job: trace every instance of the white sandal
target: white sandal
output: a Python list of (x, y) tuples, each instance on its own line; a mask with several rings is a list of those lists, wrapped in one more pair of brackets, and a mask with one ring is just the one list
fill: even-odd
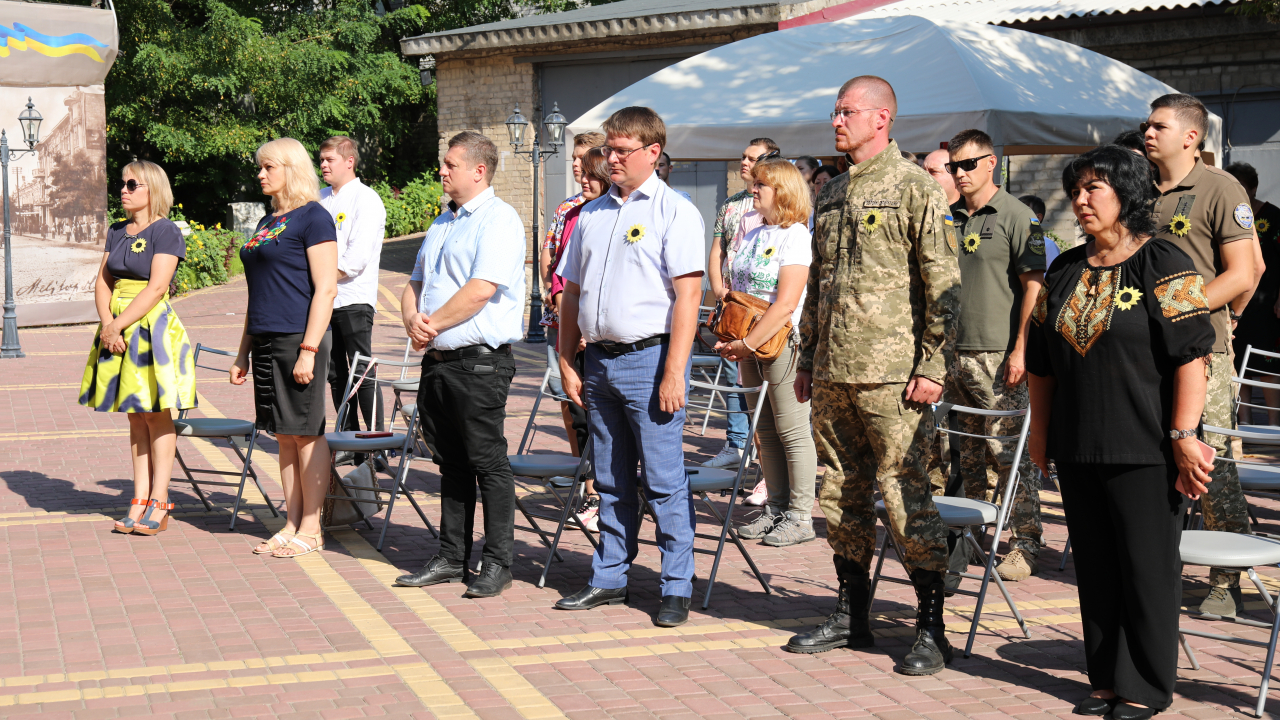
[[(295, 534), (286, 545), (282, 546), (272, 553), (272, 556), (278, 558), (295, 558), (324, 549), (323, 534), (323, 530), (322, 533), (313, 535), (300, 533)], [(290, 545), (296, 546), (302, 550), (301, 552), (292, 552), (288, 554), (281, 554), (284, 550), (289, 549)], [(313, 547), (298, 539), (299, 537), (313, 539), (316, 543)]]
[[(273, 554), (281, 548), (287, 545), (292, 538), (292, 535), (287, 536), (282, 532), (274, 535), (262, 544), (268, 545), (266, 549), (260, 549), (255, 547), (252, 552), (255, 554)], [(271, 544), (273, 543), (279, 543), (272, 547)]]

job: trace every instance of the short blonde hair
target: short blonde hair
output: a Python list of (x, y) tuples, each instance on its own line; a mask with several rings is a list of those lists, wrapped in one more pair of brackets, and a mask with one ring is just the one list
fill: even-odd
[(752, 171), (752, 179), (775, 190), (775, 205), (778, 224), (785, 229), (794, 224), (807, 224), (812, 209), (809, 189), (800, 171), (787, 159), (772, 158), (756, 164)]
[[(143, 160), (135, 160), (125, 166), (122, 170), (122, 177), (127, 174), (132, 175), (134, 179), (147, 187), (149, 194), (149, 210), (152, 220), (160, 218), (167, 218), (169, 212), (173, 205), (173, 195), (167, 174), (161, 166), (152, 162)], [(129, 219), (132, 220), (132, 213), (129, 213)]]
[(308, 202), (319, 201), (319, 183), (310, 154), (300, 142), (292, 138), (285, 137), (270, 141), (261, 146), (255, 153), (255, 161), (259, 166), (266, 161), (274, 162), (285, 170), (285, 185), (283, 191), (272, 199), (273, 210), (290, 209), (302, 206)]

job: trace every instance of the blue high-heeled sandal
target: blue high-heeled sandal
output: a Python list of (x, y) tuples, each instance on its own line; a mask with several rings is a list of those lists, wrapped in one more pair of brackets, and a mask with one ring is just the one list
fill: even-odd
[[(124, 520), (115, 522), (114, 531), (123, 534), (128, 534), (134, 532), (136, 520), (127, 516)], [(141, 505), (145, 506), (149, 505), (150, 501), (146, 499), (138, 498), (133, 498), (129, 505)]]

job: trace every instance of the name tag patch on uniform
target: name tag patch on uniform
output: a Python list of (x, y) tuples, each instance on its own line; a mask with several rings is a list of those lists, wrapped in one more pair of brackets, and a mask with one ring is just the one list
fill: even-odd
[(1253, 229), (1254, 219), (1251, 207), (1248, 203), (1241, 203), (1235, 207), (1233, 214), (1235, 221), (1244, 229)]
[(871, 199), (869, 200), (864, 200), (863, 207), (866, 208), (899, 208), (901, 204), (900, 199)]

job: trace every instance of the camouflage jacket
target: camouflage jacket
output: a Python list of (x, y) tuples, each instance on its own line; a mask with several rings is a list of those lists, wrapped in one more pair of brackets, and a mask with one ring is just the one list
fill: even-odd
[(814, 380), (855, 384), (898, 383), (918, 374), (941, 383), (946, 372), (942, 349), (947, 328), (958, 309), (960, 284), (956, 239), (944, 192), (926, 172), (903, 158), (894, 141), (886, 149), (827, 183), (816, 201), (813, 255), (800, 329), (802, 342), (799, 368), (813, 371)]

